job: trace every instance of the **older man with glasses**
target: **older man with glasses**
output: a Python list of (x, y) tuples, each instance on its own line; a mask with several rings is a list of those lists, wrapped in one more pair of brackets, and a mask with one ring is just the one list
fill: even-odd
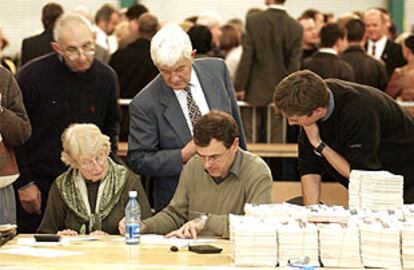
[(75, 122), (84, 123), (92, 123), (98, 126), (105, 135), (109, 136), (113, 150), (115, 150), (119, 123), (119, 108), (117, 103), (118, 83), (116, 74), (110, 68), (94, 58), (95, 51), (94, 36), (90, 23), (82, 16), (70, 14), (61, 17), (56, 23), (54, 30), (54, 42), (52, 42), (54, 53), (48, 54), (29, 63), (20, 70), (17, 75), (18, 82), (23, 94), (24, 101), (33, 129), (32, 137), (16, 152), (20, 170), (20, 176), (14, 184), (17, 194), (17, 219), (20, 232), (34, 233), (41, 220), (50, 187), (56, 177), (65, 171), (65, 165), (60, 159), (61, 146), (60, 137), (66, 127)]

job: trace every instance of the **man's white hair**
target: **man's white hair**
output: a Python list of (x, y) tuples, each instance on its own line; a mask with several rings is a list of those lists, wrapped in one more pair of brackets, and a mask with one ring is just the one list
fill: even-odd
[(176, 24), (168, 24), (163, 27), (156, 33), (152, 39), (151, 44), (151, 57), (153, 61), (156, 66), (164, 66), (171, 67), (178, 63), (181, 59), (185, 58), (191, 60), (192, 58), (192, 45), (189, 37), (187, 33), (180, 27)]
[(90, 22), (83, 16), (78, 14), (70, 13), (69, 14), (65, 14), (59, 17), (54, 27), (53, 34), (54, 40), (59, 43), (63, 32), (67, 29), (68, 26), (83, 27), (87, 29), (92, 33), (93, 33), (92, 26)]

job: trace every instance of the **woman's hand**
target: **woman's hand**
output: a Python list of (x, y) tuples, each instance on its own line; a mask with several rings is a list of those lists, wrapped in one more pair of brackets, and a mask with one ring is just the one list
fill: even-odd
[(78, 235), (78, 232), (74, 230), (68, 229), (66, 229), (62, 231), (58, 231), (57, 234), (57, 235), (64, 236), (73, 236)]
[(97, 230), (92, 232), (88, 235), (93, 236), (105, 236), (109, 235), (109, 234), (103, 231)]

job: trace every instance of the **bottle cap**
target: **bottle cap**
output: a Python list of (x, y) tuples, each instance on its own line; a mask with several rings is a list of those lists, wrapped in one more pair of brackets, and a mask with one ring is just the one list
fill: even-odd
[(137, 191), (129, 191), (129, 197), (131, 197), (136, 198), (137, 196)]

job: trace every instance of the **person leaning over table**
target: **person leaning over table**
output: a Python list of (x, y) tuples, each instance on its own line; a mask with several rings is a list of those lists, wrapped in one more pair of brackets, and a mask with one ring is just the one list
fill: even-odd
[(302, 127), (299, 136), (298, 143), (299, 149), (298, 168), (301, 178), (302, 192), (305, 205), (315, 204), (319, 203), (321, 188), (321, 175), (327, 174), (344, 186), (348, 186), (351, 170), (384, 170), (404, 176), (404, 203), (414, 203), (414, 119), (389, 96), (375, 88), (368, 86), (335, 79), (323, 79), (309, 70), (294, 73), (288, 76), (277, 85), (274, 95), (274, 102), (277, 107), (287, 119), (290, 125), (298, 125)]
[(138, 194), (138, 201), (141, 207), (141, 214), (143, 219), (150, 217), (151, 213), (150, 207), (139, 177), (125, 167), (114, 162), (109, 156), (111, 147), (109, 137), (103, 134), (95, 124), (71, 124), (62, 135), (63, 150), (61, 154), (61, 160), (70, 167), (54, 181), (51, 188), (44, 217), (38, 229), (38, 233), (57, 233), (61, 235), (93, 234), (97, 235), (104, 234), (117, 234), (119, 222), (124, 215), (124, 210), (128, 200), (128, 192), (135, 189)]
[[(213, 110), (201, 117), (194, 127), (194, 140), (197, 155), (191, 158), (184, 167), (180, 177), (177, 189), (169, 205), (153, 217), (143, 221), (141, 225), (142, 233), (167, 234), (167, 238), (174, 236), (181, 238), (195, 238), (199, 235), (229, 238), (228, 214), (244, 214), (244, 203), (253, 203), (260, 204), (271, 203), (272, 180), (270, 170), (266, 164), (260, 157), (239, 148), (239, 131), (235, 119), (227, 113), (217, 110)], [(123, 218), (118, 226), (121, 234), (125, 234), (125, 221)]]

